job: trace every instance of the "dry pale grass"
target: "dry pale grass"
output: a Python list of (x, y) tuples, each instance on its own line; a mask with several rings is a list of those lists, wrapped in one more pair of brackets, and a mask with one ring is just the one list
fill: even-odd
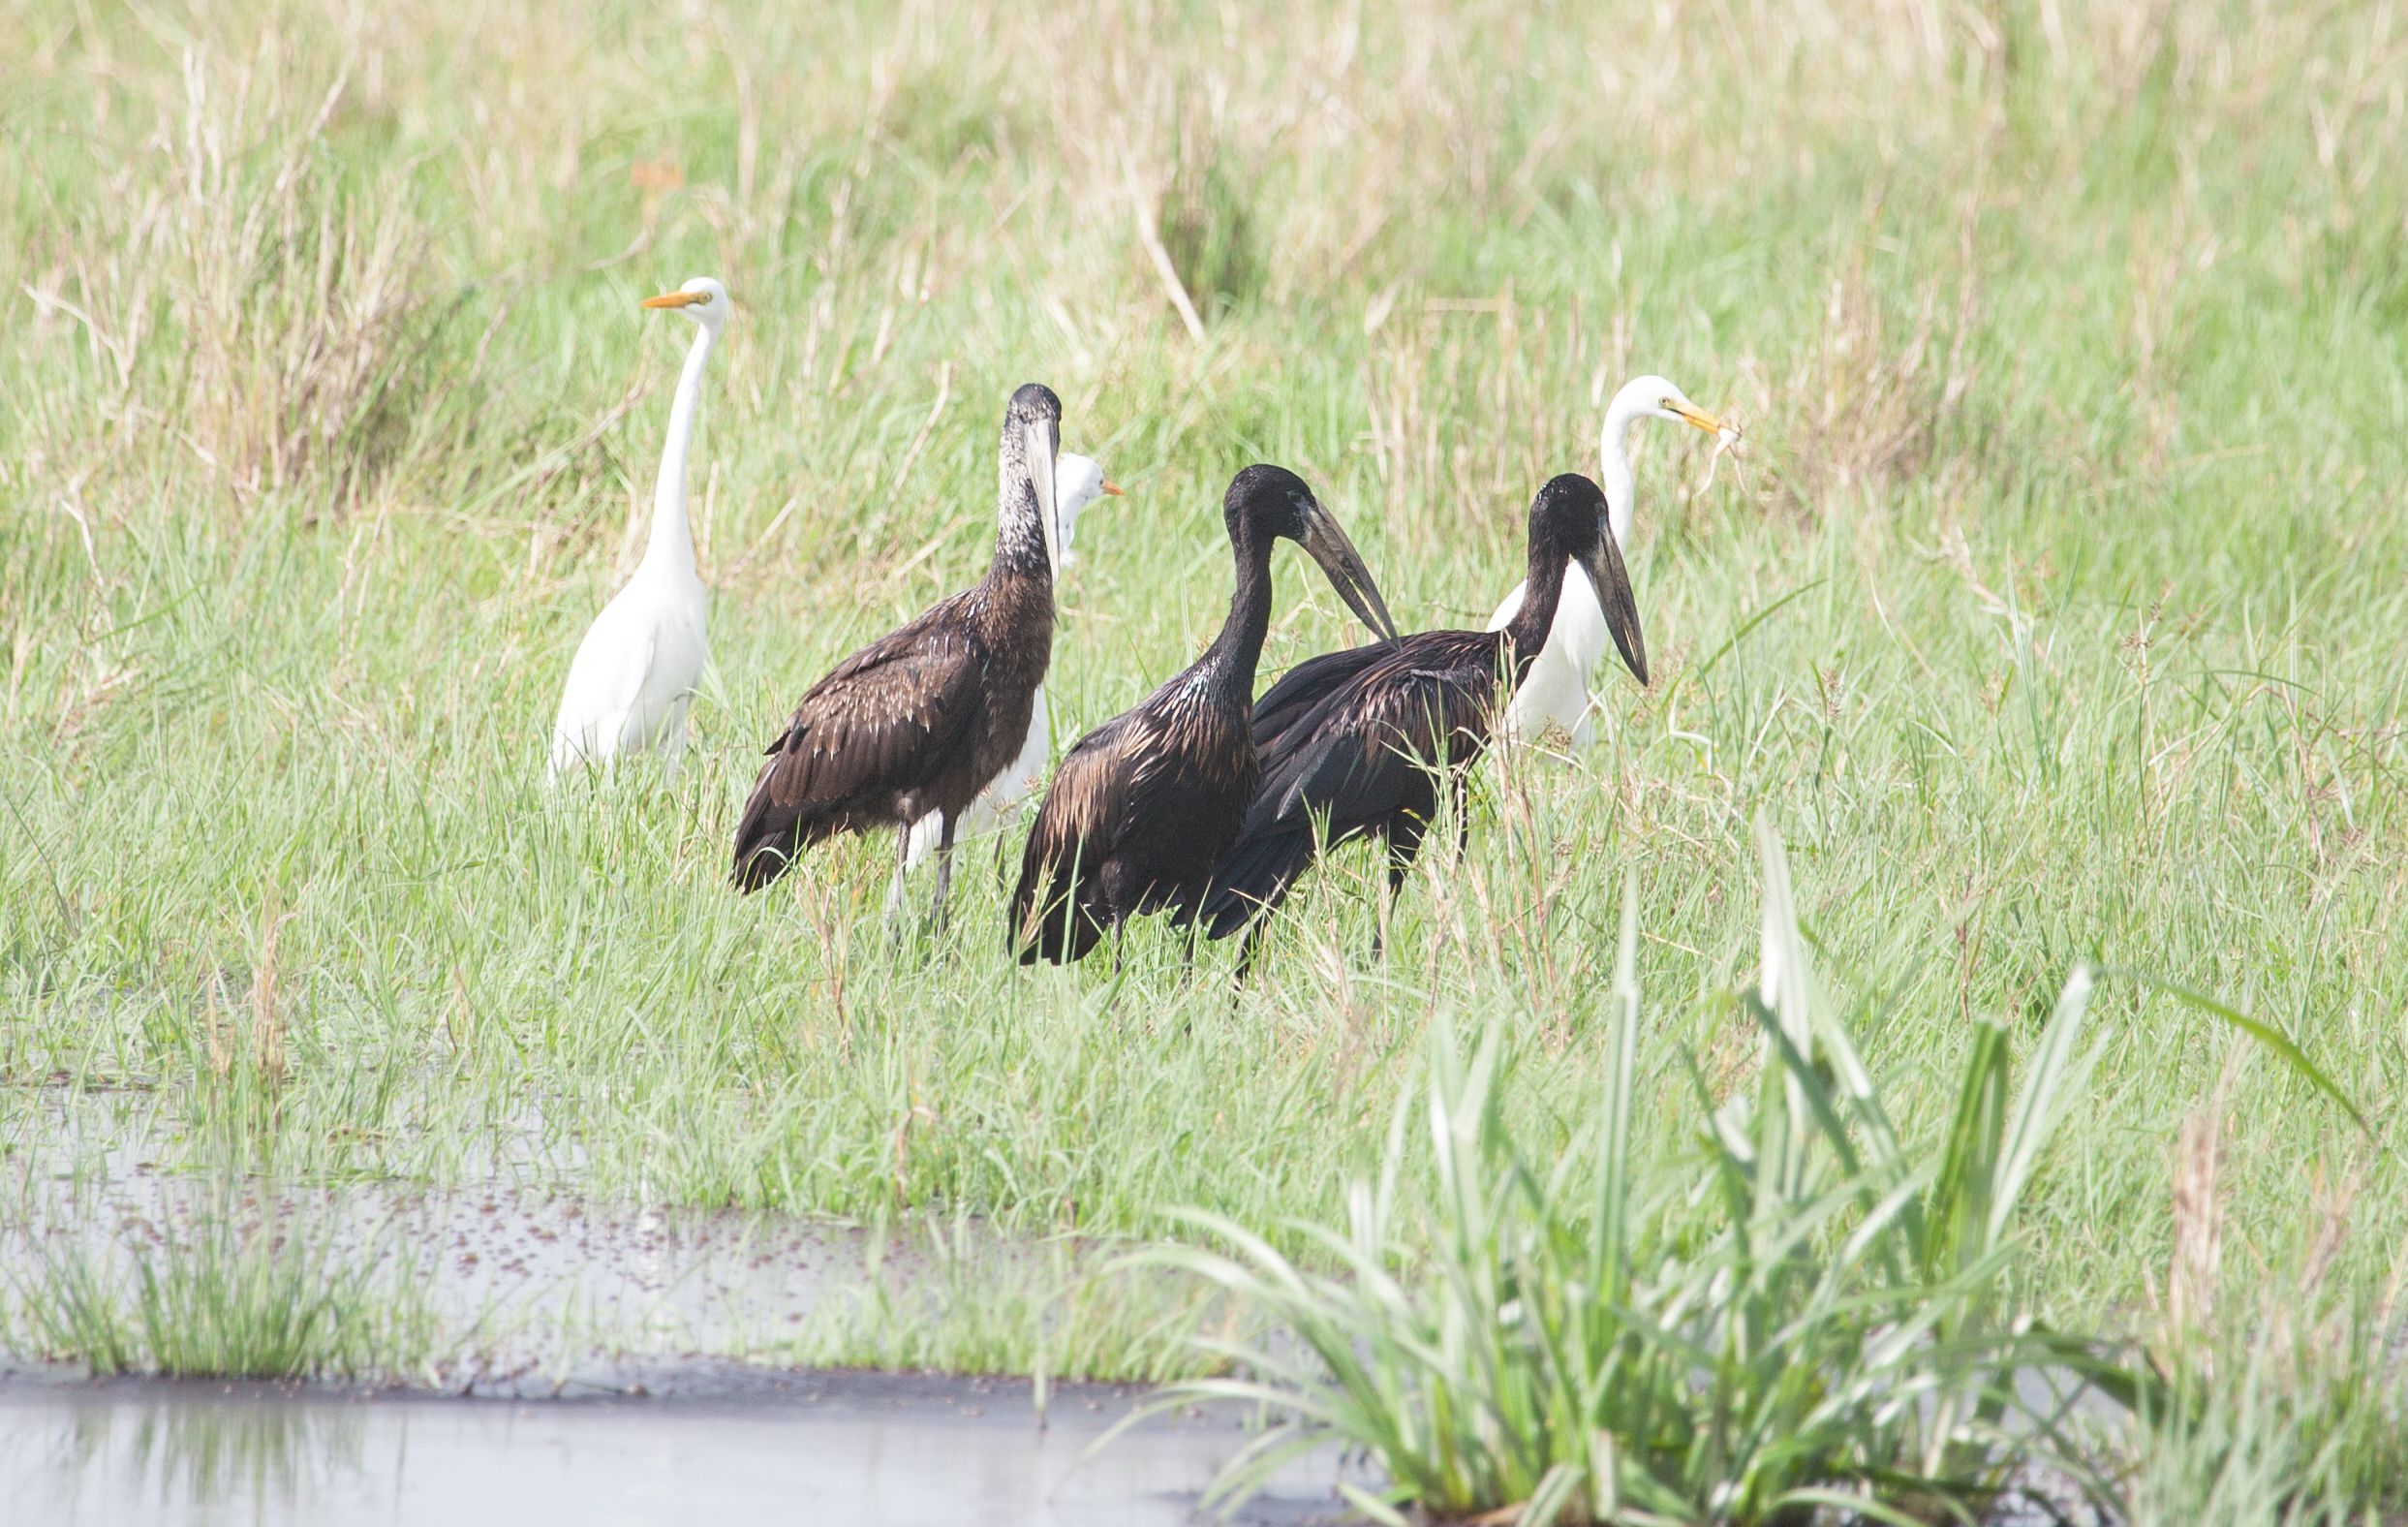
[[(484, 389), (501, 385), (484, 324), (451, 329), (465, 282), (510, 285), (641, 261), (670, 199), (712, 228), (736, 289), (799, 256), (818, 273), (779, 360), (729, 359), (755, 409), (801, 410), (859, 385), (940, 391), (911, 327), (991, 256), (965, 196), (998, 225), (1033, 205), (1063, 236), (1030, 288), (1078, 354), (1097, 359), (1182, 328), (1214, 335), (1228, 309), (1337, 301), (1372, 335), (1362, 378), (1382, 481), (1402, 496), (1509, 499), (1585, 433), (1583, 394), (1627, 363), (1634, 292), (1608, 292), (1591, 307), (1429, 275), (1417, 225), (1431, 206), (1518, 229), (1592, 205), (1609, 228), (1683, 199), (1711, 205), (1816, 170), (1816, 156), (1869, 134), (1881, 154), (1961, 164), (1970, 184), (2015, 122), (2081, 111), (2103, 125), (2178, 98), (2186, 114), (2168, 145), (2181, 165), (2259, 112), (2305, 109), (2343, 220), (2353, 193), (2398, 165), (2402, 28), (2389, 8), (2119, 4), (1973, 8), (1917, 0), (1539, 9), (1509, 3), (1196, 11), (1170, 5), (1018, 7), (914, 3), (769, 18), (708, 4), (584, 22), (554, 6), (170, 8), (105, 19), (35, 7), (20, 100), (76, 99), (58, 125), (92, 141), (103, 183), (44, 202), (12, 262), (38, 320), (8, 363), (50, 371), (81, 348), (68, 395), (35, 404), (20, 452), (28, 476), (83, 489), (163, 433), (235, 505), (304, 479), (347, 506), (403, 462), (432, 481), (484, 429)], [(1887, 309), (1864, 270), (1868, 245), (1809, 255), (1795, 292), (1824, 312), (1811, 348), (1740, 360), (1737, 398), (1780, 427), (1760, 437), (1766, 507), (1797, 513), (1924, 471), (1980, 366), (1964, 353), (1981, 287), (1970, 243), (1976, 195), (1910, 306)], [(632, 109), (699, 109), (730, 120), (727, 174), (692, 175), (673, 151), (633, 151), (605, 126)], [(563, 246), (559, 226), (602, 170), (640, 191), (633, 237), (594, 257)], [(2160, 301), (2131, 315), (2159, 443), (2180, 421), (2148, 355), (2179, 320)], [(860, 501), (893, 485), (847, 462), (802, 462), (817, 488)], [(316, 145), (373, 137), (402, 148), (361, 183)], [(1464, 446), (1431, 413), (1476, 404), (1518, 425)], [(2032, 187), (1995, 186), (1984, 217), (2027, 216)], [(2161, 252), (2189, 259), (2212, 220), (2190, 214)], [(542, 473), (555, 503), (594, 492), (590, 474)], [(909, 157), (941, 177), (913, 192), (895, 171)], [(539, 58), (575, 69), (577, 89), (553, 88)], [(821, 193), (830, 215), (798, 226), (796, 206)], [(1432, 392), (1427, 368), (1481, 373)], [(1184, 372), (1211, 362), (1165, 351), (1154, 362)], [(2084, 124), (2049, 124), (2070, 145)]]

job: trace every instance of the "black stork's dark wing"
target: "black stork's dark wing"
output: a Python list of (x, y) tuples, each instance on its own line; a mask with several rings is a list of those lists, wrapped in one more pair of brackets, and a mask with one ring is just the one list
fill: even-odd
[(1505, 639), (1497, 634), (1437, 630), (1301, 664), (1258, 702), (1254, 723), (1263, 779), (1240, 834), (1217, 867), (1201, 912), (1212, 937), (1225, 937), (1279, 904), (1319, 850), (1376, 830), (1408, 831), (1415, 842), (1436, 810), (1435, 768), (1466, 768), (1486, 746), (1493, 719)]
[(1160, 756), (1158, 740), (1142, 707), (1114, 718), (1079, 739), (1056, 769), (1025, 845), (1022, 867), (1010, 903), (1010, 937), (1021, 962), (1081, 960), (1094, 947), (1112, 920), (1111, 893), (1106, 882), (1106, 866), (1140, 821), (1139, 795), (1146, 784), (1148, 759)]
[(1170, 909), (1189, 916), (1243, 802), (1251, 797), (1256, 772), (1237, 717), (1171, 701), (1184, 680), (1175, 680), (1142, 705), (1097, 728), (1075, 746), (1057, 769), (1025, 848), (1022, 870), (1011, 900), (1011, 937), (1022, 962), (1080, 960), (1120, 919)]
[(1394, 648), (1392, 643), (1378, 643), (1316, 655), (1294, 666), (1252, 702), (1251, 735), (1258, 756), (1267, 757), (1281, 746), (1289, 731), (1316, 709), (1321, 702)]
[(874, 817), (889, 809), (894, 795), (926, 786), (977, 716), (978, 680), (987, 659), (956, 609), (959, 595), (845, 660), (803, 697), (785, 730), (765, 750), (769, 757), (743, 812), (734, 840), (734, 882), (742, 890), (757, 889), (782, 874), (802, 848), (864, 816)]

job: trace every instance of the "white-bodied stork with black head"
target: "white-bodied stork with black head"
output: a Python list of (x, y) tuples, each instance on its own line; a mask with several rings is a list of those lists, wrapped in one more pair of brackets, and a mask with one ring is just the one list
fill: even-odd
[[(1583, 751), (1593, 740), (1596, 706), (1590, 698), (1590, 677), (1603, 658), (1610, 640), (1605, 613), (1587, 575), (1576, 565), (1570, 568), (1545, 646), (1514, 693), (1499, 728), (1502, 741), (1535, 741), (1553, 726), (1562, 729), (1571, 752)], [(1652, 374), (1630, 381), (1616, 393), (1607, 409), (1600, 438), (1602, 480), (1612, 536), (1623, 556), (1629, 553), (1634, 523), (1635, 479), (1628, 449), (1630, 434), (1643, 419), (1678, 421), (1713, 436), (1736, 438), (1738, 431), (1692, 403), (1678, 386)], [(1521, 608), (1530, 585), (1527, 579), (1508, 594), (1487, 624), (1488, 631), (1502, 631)]]

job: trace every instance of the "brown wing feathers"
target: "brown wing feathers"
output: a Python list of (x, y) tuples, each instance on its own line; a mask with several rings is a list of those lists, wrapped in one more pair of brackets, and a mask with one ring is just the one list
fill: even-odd
[(983, 655), (951, 622), (942, 604), (914, 622), (849, 658), (805, 695), (781, 737), (772, 745), (736, 832), (734, 880), (743, 890), (756, 889), (782, 874), (801, 849), (833, 832), (891, 820), (898, 797), (925, 787), (973, 718)]

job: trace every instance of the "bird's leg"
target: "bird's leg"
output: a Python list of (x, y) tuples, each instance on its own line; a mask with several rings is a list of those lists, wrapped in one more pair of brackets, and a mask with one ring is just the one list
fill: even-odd
[(1233, 990), (1242, 990), (1249, 978), (1264, 933), (1267, 918), (1257, 917), (1249, 920), (1242, 939), (1240, 952), (1233, 977)]
[(949, 889), (956, 825), (959, 813), (946, 813), (942, 820), (937, 851), (937, 876), (935, 893), (928, 924), (931, 934), (942, 934), (946, 924), (946, 905)]
[(682, 697), (673, 703), (665, 725), (663, 748), (664, 781), (673, 795), (680, 776), (683, 759), (688, 743), (688, 699)]
[(1383, 960), (1391, 928), (1394, 908), (1427, 828), (1422, 819), (1408, 813), (1393, 819), (1385, 835), (1388, 863), (1385, 888), (1377, 908), (1377, 919), (1373, 947), (1374, 961)]
[(890, 929), (900, 929), (906, 916), (907, 902), (905, 889), (912, 825), (907, 822), (898, 827), (898, 850), (886, 903), (886, 919)]

